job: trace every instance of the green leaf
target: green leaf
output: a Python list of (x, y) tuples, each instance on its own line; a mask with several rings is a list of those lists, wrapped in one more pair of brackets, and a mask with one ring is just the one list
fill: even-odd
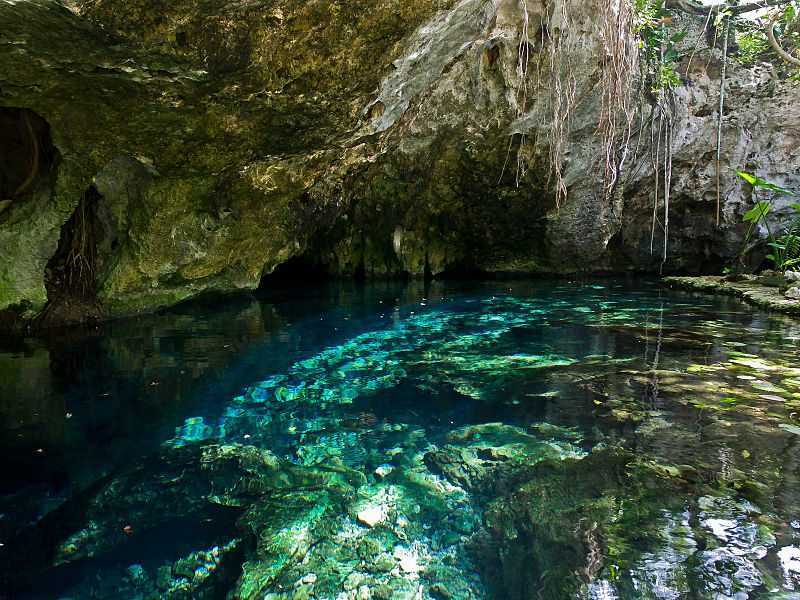
[(756, 182), (756, 177), (748, 173), (741, 171), (737, 171), (737, 175), (741, 178), (743, 179), (750, 184), (755, 186)]
[(686, 38), (688, 34), (688, 30), (684, 30), (676, 33), (672, 36), (671, 35), (670, 41), (673, 43), (678, 43), (682, 41)]
[(756, 205), (745, 213), (743, 217), (744, 221), (747, 222), (757, 223), (766, 218), (771, 208), (771, 203), (764, 201), (756, 203)]
[(760, 187), (766, 189), (770, 190), (783, 195), (793, 196), (797, 195), (795, 193), (787, 189), (781, 187), (775, 184), (770, 183), (760, 179)]
[(795, 196), (795, 193), (770, 182), (757, 176), (741, 171), (737, 171), (737, 175), (744, 180), (749, 183), (755, 188), (765, 189), (779, 193), (784, 195)]
[(800, 435), (800, 427), (794, 425), (784, 424), (779, 424), (778, 426), (783, 429), (789, 432), (793, 433), (797, 435)]

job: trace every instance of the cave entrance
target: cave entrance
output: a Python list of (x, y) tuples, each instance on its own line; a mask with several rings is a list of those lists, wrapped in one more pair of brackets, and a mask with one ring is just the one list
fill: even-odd
[(39, 181), (49, 173), (55, 162), (57, 152), (52, 142), (49, 124), (40, 116), (29, 109), (8, 107), (0, 107), (0, 183), (0, 213), (29, 196), (36, 188)]
[(98, 217), (98, 206), (103, 197), (95, 187), (91, 186), (84, 193), (73, 213), (61, 229), (57, 250), (48, 262), (45, 271), (45, 285), (48, 299), (48, 303), (39, 319), (39, 325), (43, 327), (92, 321), (100, 318), (101, 313), (97, 295), (97, 266), (98, 258), (97, 245), (101, 227)]
[(286, 261), (276, 266), (272, 272), (262, 276), (258, 290), (263, 290), (278, 287), (313, 284), (328, 280), (330, 275), (325, 265), (309, 256), (299, 255), (290, 258)]

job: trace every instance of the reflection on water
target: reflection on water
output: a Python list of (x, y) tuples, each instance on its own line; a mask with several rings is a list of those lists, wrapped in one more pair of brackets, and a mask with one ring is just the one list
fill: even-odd
[(728, 301), (662, 290), (652, 282), (593, 281), (338, 285), (285, 289), (264, 298), (187, 305), (166, 313), (41, 340), (9, 340), (0, 345), (0, 442), (8, 463), (0, 484), (0, 581), (15, 597), (270, 598), (744, 598), (800, 592), (800, 324)]

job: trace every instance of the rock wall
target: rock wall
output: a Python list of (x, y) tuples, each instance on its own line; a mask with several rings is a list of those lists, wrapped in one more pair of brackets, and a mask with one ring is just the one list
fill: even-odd
[[(662, 232), (651, 245), (654, 182), (649, 95), (644, 89), (626, 175), (612, 196), (603, 193), (603, 149), (597, 133), (605, 62), (598, 15), (611, 9), (602, 1), (378, 0), (367, 9), (352, 0), (263, 0), (212, 2), (208, 0), (105, 0), (63, 3), (53, 0), (5, 0), (0, 6), (0, 164), (24, 187), (1, 184), (0, 217), (0, 309), (13, 324), (38, 317), (46, 305), (64, 301), (53, 281), (58, 276), (91, 280), (94, 298), (71, 298), (70, 310), (45, 310), (60, 322), (149, 311), (205, 292), (257, 288), (264, 277), (292, 259), (343, 276), (443, 275), (465, 271), (562, 273), (661, 269)], [(719, 268), (737, 253), (744, 230), (739, 222), (752, 194), (734, 176), (739, 167), (793, 188), (800, 189), (798, 84), (779, 80), (769, 66), (731, 67), (723, 140), (722, 223), (716, 227), (716, 179), (714, 168), (720, 62), (718, 51), (686, 48), (674, 107), (673, 166), (667, 270), (706, 271)], [(548, 61), (548, 47), (561, 39), (563, 59), (570, 66), (575, 95), (564, 154), (565, 201), (557, 208), (548, 157), (552, 112), (548, 80), (530, 83)], [(64, 264), (54, 268), (52, 261), (64, 239), (81, 241)], [(88, 192), (95, 198), (89, 213), (75, 216)], [(15, 142), (30, 158), (14, 161)], [(521, 52), (529, 68), (519, 72)]]

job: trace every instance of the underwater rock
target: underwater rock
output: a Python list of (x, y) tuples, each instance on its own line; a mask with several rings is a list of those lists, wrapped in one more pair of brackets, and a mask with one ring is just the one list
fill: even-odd
[(389, 475), (394, 469), (393, 465), (383, 464), (385, 465), (380, 465), (375, 469), (374, 473), (377, 478), (383, 479)]
[(534, 467), (540, 461), (582, 456), (580, 450), (568, 442), (557, 442), (532, 435), (520, 428), (500, 423), (489, 423), (453, 430), (446, 438), (449, 443), (439, 449), (429, 451), (424, 458), (426, 465), (433, 471), (441, 474), (454, 483), (478, 494), (500, 494), (511, 480), (520, 476), (521, 472)]
[[(31, 581), (53, 575), (83, 580), (68, 591), (72, 597), (304, 599), (405, 598), (413, 599), (668, 598), (772, 594), (783, 585), (788, 595), (796, 591), (796, 518), (800, 511), (795, 473), (800, 371), (796, 363), (796, 326), (734, 308), (729, 316), (675, 293), (662, 298), (658, 289), (609, 296), (606, 287), (565, 285), (547, 289), (553, 297), (521, 299), (500, 294), (468, 299), (448, 311), (437, 306), (337, 340), (287, 360), (279, 373), (267, 373), (200, 415), (183, 419), (159, 452), (108, 475), (8, 543), (14, 555), (0, 561), (12, 576)], [(11, 593), (27, 591), (17, 580)]]
[[(17, 584), (21, 585), (50, 565), (67, 565), (112, 554), (135, 540), (141, 543), (158, 536), (159, 527), (168, 522), (186, 522), (199, 534), (215, 522), (232, 524), (238, 516), (244, 535), (257, 535), (260, 527), (270, 525), (270, 518), (260, 518), (264, 511), (275, 510), (275, 497), (283, 494), (285, 502), (298, 497), (313, 508), (324, 498), (351, 493), (350, 472), (340, 467), (304, 467), (281, 461), (267, 450), (241, 445), (189, 445), (178, 448), (168, 446), (160, 453), (101, 480), (86, 491), (76, 495), (37, 524), (23, 531), (1, 550), (24, 561), (25, 567), (18, 567)], [(199, 584), (214, 573), (220, 549), (206, 553), (199, 552), (176, 563), (177, 574), (193, 585)], [(280, 538), (277, 533), (270, 536), (275, 544)], [(303, 490), (321, 488), (317, 494)], [(159, 506), (158, 512), (149, 509), (155, 505)]]
[(370, 506), (358, 512), (357, 517), (359, 522), (369, 527), (373, 527), (385, 520), (387, 516), (384, 509), (379, 506)]
[[(598, 449), (584, 457), (542, 461), (505, 495), (489, 502), (486, 515), (487, 528), (494, 543), (497, 568), (487, 568), (487, 575), (506, 591), (509, 598), (534, 598), (527, 590), (538, 589), (542, 594), (560, 597), (578, 593), (584, 581), (609, 573), (610, 566), (602, 557), (612, 556), (616, 569), (638, 557), (628, 536), (633, 532), (640, 545), (646, 540), (657, 540), (659, 515), (670, 504), (664, 490), (678, 491), (682, 484), (635, 464), (633, 455), (621, 450)], [(676, 496), (675, 509), (682, 504)], [(637, 510), (625, 510), (635, 505)]]
[(777, 555), (784, 574), (784, 584), (789, 588), (800, 585), (800, 549), (796, 546), (785, 546), (778, 551)]

